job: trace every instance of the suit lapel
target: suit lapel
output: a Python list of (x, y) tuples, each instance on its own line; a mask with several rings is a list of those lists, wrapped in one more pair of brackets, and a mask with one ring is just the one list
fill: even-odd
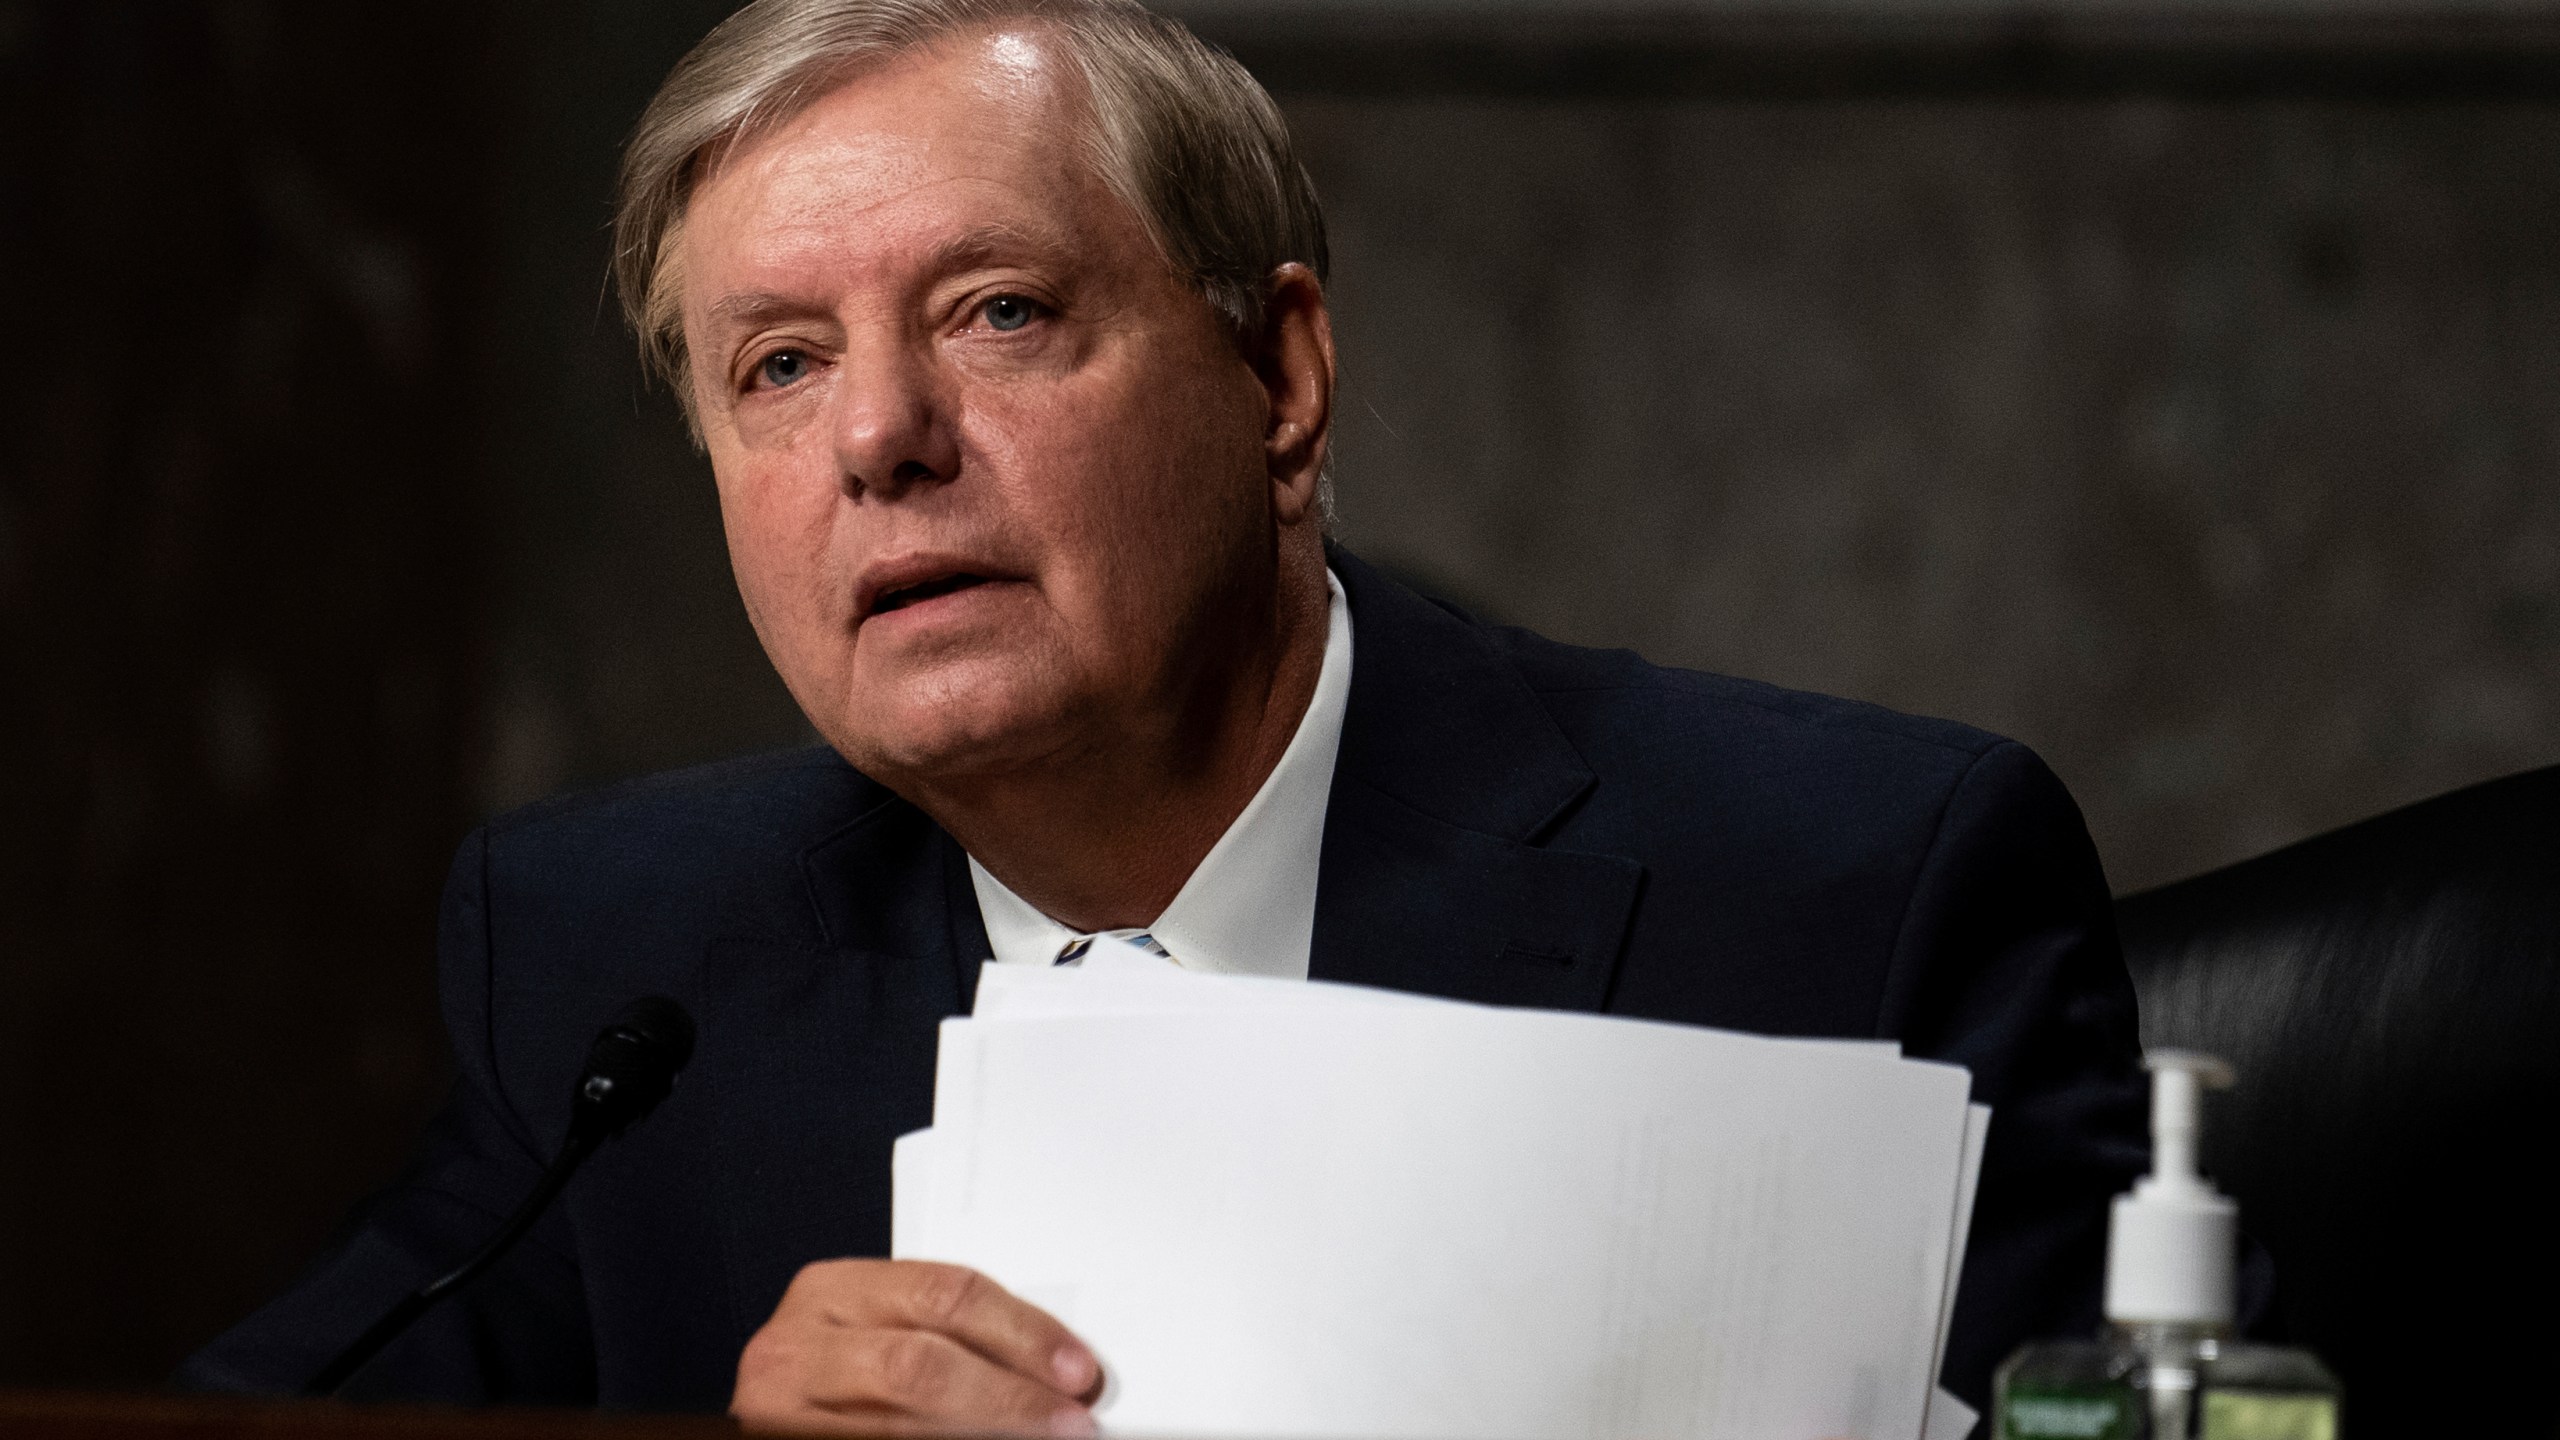
[(720, 1210), (734, 1323), (740, 1345), (765, 1320), (802, 1264), (826, 1257), (886, 1254), (890, 1214), (889, 1151), (896, 1136), (930, 1123), (937, 1024), (966, 1010), (987, 944), (958, 845), (920, 812), (901, 800), (885, 798), (802, 857), (817, 933), (814, 937), (737, 934), (712, 941), (704, 958), (702, 1040), (692, 1080), (710, 1090), (719, 1120)]
[(1539, 843), (1592, 787), (1594, 777), (1516, 670), (1479, 626), (1457, 619), (1337, 549), (1330, 556), (1354, 618), (1354, 670), (1325, 826), (1311, 967), (1312, 976), (1492, 1003), (1584, 1010), (1603, 1008), (1644, 871), (1632, 859), (1551, 849)]

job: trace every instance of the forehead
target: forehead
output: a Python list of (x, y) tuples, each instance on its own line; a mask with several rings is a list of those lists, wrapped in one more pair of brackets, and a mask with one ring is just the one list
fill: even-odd
[(840, 278), (907, 263), (960, 235), (1015, 235), (1031, 246), (1106, 260), (1134, 245), (1152, 256), (1142, 228), (1084, 159), (1085, 114), (1079, 81), (1053, 39), (1032, 28), (959, 35), (856, 74), (785, 123), (736, 152), (698, 187), (687, 210), (684, 238), (688, 312), (718, 300), (714, 290), (731, 284), (766, 284), (809, 270)]

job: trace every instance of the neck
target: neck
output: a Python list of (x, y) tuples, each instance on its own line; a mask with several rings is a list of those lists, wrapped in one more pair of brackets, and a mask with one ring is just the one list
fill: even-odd
[(1128, 726), (1066, 754), (990, 781), (913, 797), (995, 877), (1039, 910), (1082, 932), (1151, 925), (1273, 772), (1309, 707), (1322, 667), (1329, 626), (1329, 594), (1320, 550), (1309, 564), (1283, 566), (1266, 611), (1204, 643), (1194, 685), (1158, 724)]

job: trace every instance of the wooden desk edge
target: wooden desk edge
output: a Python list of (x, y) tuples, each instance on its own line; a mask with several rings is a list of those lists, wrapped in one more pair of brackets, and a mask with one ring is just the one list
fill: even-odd
[(339, 1402), (152, 1393), (124, 1394), (52, 1391), (0, 1391), (0, 1437), (22, 1440), (328, 1440), (332, 1437), (362, 1437), (366, 1440), (739, 1440), (736, 1422), (721, 1416), (632, 1414), (564, 1409), (477, 1409), (358, 1405)]

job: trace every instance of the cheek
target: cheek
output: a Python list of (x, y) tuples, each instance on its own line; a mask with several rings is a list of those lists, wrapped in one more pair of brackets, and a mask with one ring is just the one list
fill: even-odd
[(985, 471), (1001, 477), (1010, 523), (1039, 536), (1052, 564), (1069, 572), (1071, 591), (1133, 581), (1219, 549), (1215, 537), (1251, 523), (1254, 511), (1266, 509), (1255, 397), (1229, 385), (1210, 366), (1156, 366), (1091, 376), (1084, 383), (983, 397), (971, 418)]
[(1166, 461), (1166, 436), (1134, 439), (1135, 426), (1107, 422), (1109, 412), (1092, 406), (1033, 404), (1006, 416), (989, 415), (982, 473), (997, 480), (995, 505), (1010, 539), (1036, 560), (1045, 608), (1061, 623), (1053, 638), (1100, 685), (1130, 684), (1128, 649), (1147, 649), (1156, 637), (1145, 592), (1170, 581), (1192, 548), (1174, 537), (1194, 527), (1165, 513), (1152, 472)]
[(769, 649), (798, 651), (845, 619), (850, 602), (847, 586), (835, 583), (829, 566), (837, 501), (832, 484), (768, 455), (714, 459), (720, 504), (732, 567), (751, 621)]

